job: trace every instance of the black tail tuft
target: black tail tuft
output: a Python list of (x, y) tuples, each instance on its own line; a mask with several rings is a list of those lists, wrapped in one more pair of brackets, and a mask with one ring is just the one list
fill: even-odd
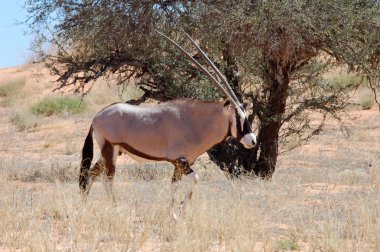
[(93, 157), (93, 140), (92, 135), (93, 129), (91, 124), (91, 126), (89, 132), (85, 140), (84, 145), (82, 151), (82, 158), (80, 170), (79, 179), (79, 183), (80, 189), (84, 192), (86, 188), (88, 174), (88, 170), (90, 169)]

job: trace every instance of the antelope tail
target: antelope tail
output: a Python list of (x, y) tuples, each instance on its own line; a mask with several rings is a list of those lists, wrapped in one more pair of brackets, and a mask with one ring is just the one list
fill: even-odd
[(92, 160), (93, 158), (93, 139), (92, 135), (93, 129), (92, 124), (86, 137), (82, 151), (82, 158), (80, 170), (79, 179), (79, 185), (81, 189), (85, 189), (86, 185), (86, 181), (88, 174), (88, 170), (90, 169)]

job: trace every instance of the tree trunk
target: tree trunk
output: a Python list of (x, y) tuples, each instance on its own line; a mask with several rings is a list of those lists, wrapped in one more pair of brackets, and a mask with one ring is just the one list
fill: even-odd
[(266, 121), (262, 122), (258, 136), (258, 140), (260, 155), (255, 166), (254, 166), (253, 170), (257, 176), (267, 179), (271, 178), (275, 170), (278, 154), (278, 149), (279, 133), (282, 123), (282, 116), (285, 114), (286, 100), (288, 96), (289, 78), (289, 68), (280, 66), (274, 63), (275, 64), (271, 64), (271, 70), (267, 80), (270, 82), (269, 94), (267, 106), (264, 116)]
[[(213, 147), (208, 153), (212, 161), (219, 166), (222, 170), (226, 171), (234, 177), (238, 176), (243, 172), (250, 174), (254, 174), (261, 178), (270, 179), (275, 170), (278, 154), (278, 149), (279, 133), (282, 122), (282, 117), (285, 112), (286, 102), (289, 83), (289, 77), (290, 67), (281, 65), (274, 61), (269, 61), (266, 82), (267, 82), (269, 91), (267, 106), (262, 114), (264, 119), (261, 123), (258, 135), (258, 145), (253, 149), (246, 149), (234, 139), (230, 139), (220, 144)], [(238, 67), (227, 46), (223, 53), (223, 57), (227, 65), (225, 72), (226, 77), (240, 99), (240, 85), (238, 75)]]

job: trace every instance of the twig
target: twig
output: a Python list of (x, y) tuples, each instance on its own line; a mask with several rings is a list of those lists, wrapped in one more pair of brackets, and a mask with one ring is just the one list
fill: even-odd
[(369, 82), (370, 87), (372, 90), (374, 94), (375, 102), (378, 104), (379, 108), (379, 112), (380, 110), (380, 104), (377, 98), (377, 95), (376, 90), (373, 85), (372, 82), (372, 80), (370, 76), (367, 76), (367, 78)]

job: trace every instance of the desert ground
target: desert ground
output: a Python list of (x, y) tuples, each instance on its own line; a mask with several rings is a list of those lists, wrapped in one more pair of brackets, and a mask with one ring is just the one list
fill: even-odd
[[(334, 120), (329, 120), (323, 133), (302, 146), (281, 155), (273, 179), (269, 181), (247, 178), (231, 180), (204, 156), (200, 157), (194, 167), (201, 178), (185, 213), (181, 214), (176, 222), (169, 213), (171, 176), (173, 168), (170, 164), (136, 164), (124, 155), (118, 158), (114, 189), (117, 206), (108, 200), (101, 179), (95, 183), (86, 202), (81, 199), (77, 181), (82, 146), (94, 113), (111, 102), (120, 101), (119, 90), (102, 81), (96, 83), (92, 92), (83, 99), (87, 107), (78, 114), (65, 113), (47, 116), (32, 113), (33, 106), (46, 97), (57, 97), (70, 95), (52, 91), (56, 86), (55, 79), (39, 63), (0, 70), (0, 251), (291, 251), (380, 251), (380, 113), (376, 104), (370, 110), (363, 110), (354, 99), (344, 118), (344, 131)], [(184, 179), (177, 195), (177, 203), (181, 200), (188, 185)], [(134, 98), (132, 90), (128, 95), (122, 99)], [(96, 160), (100, 152), (95, 148)]]

